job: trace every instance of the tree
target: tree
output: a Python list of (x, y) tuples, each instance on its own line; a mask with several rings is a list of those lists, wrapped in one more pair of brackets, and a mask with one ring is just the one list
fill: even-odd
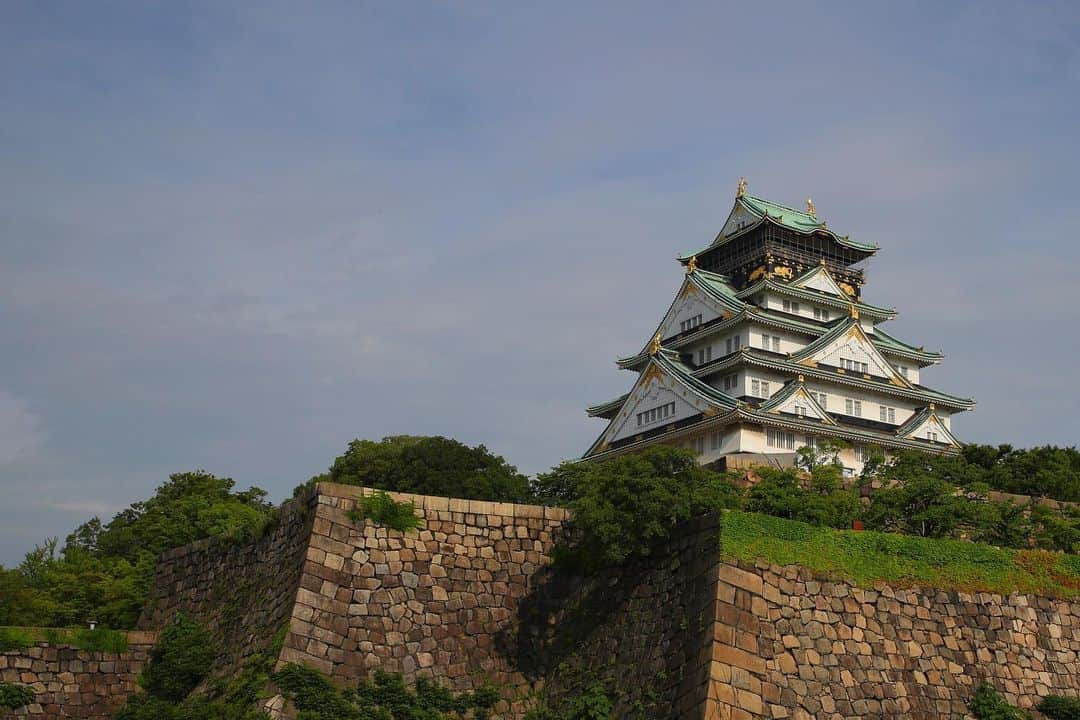
[(880, 489), (873, 494), (871, 504), (866, 513), (867, 524), (872, 528), (926, 537), (941, 537), (959, 534), (959, 529), (966, 525), (971, 518), (970, 500), (959, 495), (953, 485), (941, 479), (927, 475), (910, 476), (901, 483), (891, 487)]
[(170, 548), (208, 537), (241, 540), (256, 537), (276, 513), (263, 490), (256, 488), (235, 492), (233, 480), (200, 471), (173, 474), (147, 501), (135, 503), (116, 515), (107, 525), (95, 517), (74, 530), (61, 550), (55, 537), (29, 552), (17, 569), (0, 572), (0, 618), (11, 618), (14, 623), (48, 626), (84, 625), (92, 619), (107, 627), (133, 627), (148, 593), (157, 556)]
[(759, 468), (757, 472), (762, 480), (748, 491), (746, 505), (747, 510), (808, 523), (839, 528), (850, 528), (853, 520), (859, 515), (860, 506), (858, 497), (854, 491), (842, 487), (842, 467), (831, 462), (815, 463), (813, 470), (805, 479), (794, 469)]
[(663, 446), (653, 446), (639, 453), (594, 463), (565, 463), (538, 479), (538, 487), (552, 495), (557, 495), (571, 509), (578, 540), (574, 555), (588, 567), (620, 563), (632, 558), (648, 556), (659, 543), (667, 539), (677, 524), (702, 513), (740, 504), (740, 492), (728, 477), (700, 466), (693, 454), (686, 450)]
[(493, 455), (482, 445), (471, 447), (446, 437), (392, 436), (378, 442), (357, 439), (351, 442), (344, 454), (335, 459), (327, 474), (312, 479), (392, 491), (493, 501), (518, 502), (529, 499), (529, 480), (500, 456)]

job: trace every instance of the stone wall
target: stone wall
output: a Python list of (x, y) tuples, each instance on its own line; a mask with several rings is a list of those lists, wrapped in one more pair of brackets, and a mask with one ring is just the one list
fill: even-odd
[(709, 685), (719, 567), (719, 517), (709, 516), (685, 523), (671, 541), (649, 558), (581, 578), (557, 569), (522, 603), (517, 627), (520, 668), (534, 664), (545, 683), (545, 696), (550, 702), (571, 697), (593, 682), (599, 682), (614, 703), (616, 718), (677, 718), (700, 720)]
[(402, 673), (410, 683), (423, 674), (458, 690), (473, 689), (486, 682), (523, 690), (528, 682), (498, 645), (503, 634), (514, 621), (519, 604), (533, 588), (538, 571), (550, 562), (550, 553), (567, 514), (561, 509), (511, 504), (394, 494), (395, 499), (412, 501), (423, 515), (423, 528), (404, 533), (347, 517), (363, 491), (359, 488), (321, 482), (289, 631), (280, 658), (282, 662), (302, 662), (350, 683), (367, 676), (373, 668)]
[(583, 681), (598, 680), (615, 696), (617, 717), (695, 720), (910, 718), (963, 717), (975, 684), (987, 678), (1013, 703), (1029, 708), (1048, 693), (1080, 695), (1080, 605), (1031, 596), (948, 593), (935, 590), (861, 589), (792, 567), (756, 566), (722, 561), (717, 520), (705, 517), (678, 530), (672, 543), (647, 560), (585, 577), (550, 562), (552, 550), (567, 529), (567, 513), (560, 509), (394, 494), (395, 499), (415, 502), (424, 527), (404, 533), (348, 517), (363, 489), (323, 483), (311, 495), (285, 508), (278, 528), (249, 546), (198, 544), (166, 553), (159, 568), (153, 598), (142, 618), (145, 627), (159, 627), (181, 608), (228, 638), (234, 660), (269, 645), (278, 628), (289, 627), (278, 662), (303, 662), (351, 685), (375, 668), (402, 673), (409, 682), (425, 676), (460, 691), (492, 683), (508, 690), (498, 716), (518, 719), (537, 691), (554, 700), (574, 693)]
[(132, 632), (128, 634), (128, 650), (121, 654), (85, 651), (66, 644), (51, 645), (43, 641), (21, 650), (0, 653), (0, 681), (28, 686), (37, 693), (34, 702), (26, 707), (11, 711), (0, 710), (0, 714), (8, 717), (59, 718), (76, 718), (84, 720), (107, 720), (137, 688), (136, 679), (145, 664), (155, 639), (154, 633)]
[(290, 627), (279, 661), (305, 663), (352, 684), (375, 668), (403, 674), (409, 683), (423, 675), (461, 691), (492, 683), (507, 690), (503, 713), (519, 717), (531, 694), (547, 685), (551, 698), (577, 691), (580, 683), (594, 677), (615, 690), (619, 710), (644, 709), (651, 717), (675, 707), (686, 718), (699, 713), (706, 694), (719, 555), (719, 524), (715, 516), (687, 525), (673, 543), (648, 560), (587, 577), (551, 566), (551, 550), (564, 531), (567, 512), (556, 508), (392, 494), (396, 500), (413, 502), (424, 518), (421, 529), (403, 533), (347, 516), (363, 492), (360, 488), (322, 483), (319, 489), (310, 540)]
[(313, 519), (314, 492), (310, 492), (283, 505), (274, 524), (259, 538), (247, 543), (205, 540), (167, 551), (158, 561), (150, 597), (138, 623), (139, 629), (160, 629), (180, 611), (207, 626), (224, 650), (216, 669), (234, 668), (249, 655), (267, 649), (288, 621), (294, 604)]
[(1028, 709), (1048, 694), (1080, 695), (1080, 604), (1023, 595), (968, 594), (927, 589), (900, 590), (881, 583), (874, 589), (861, 589), (844, 582), (834, 582), (801, 568), (743, 564), (726, 564), (720, 568), (710, 691), (705, 718), (781, 718), (834, 720), (862, 718), (901, 718), (916, 720), (963, 717), (976, 685), (986, 678), (1012, 703)]

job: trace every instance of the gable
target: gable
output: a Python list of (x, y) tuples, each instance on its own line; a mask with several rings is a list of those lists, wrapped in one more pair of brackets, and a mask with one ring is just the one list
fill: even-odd
[(791, 286), (810, 289), (836, 296), (845, 300), (849, 299), (847, 294), (836, 282), (824, 266), (820, 266), (791, 282)]
[(771, 407), (761, 409), (776, 414), (788, 414), (816, 420), (829, 424), (837, 423), (824, 411), (816, 400), (800, 382), (791, 393)]
[(758, 222), (760, 218), (748, 210), (743, 203), (736, 201), (729, 216), (720, 232), (719, 240), (734, 234)]
[(932, 408), (925, 410), (900, 429), (901, 435), (904, 439), (928, 440), (931, 433), (936, 434), (938, 442), (944, 443), (959, 448), (959, 443), (935, 412)]
[[(895, 385), (908, 388), (912, 387), (908, 381), (900, 375), (875, 346), (859, 323), (853, 320), (840, 332), (831, 337), (833, 332), (821, 337), (818, 348), (812, 344), (792, 358), (803, 364), (811, 366), (824, 365), (845, 369), (845, 361), (854, 362), (859, 367), (864, 363), (868, 374), (886, 378)], [(862, 375), (862, 371), (847, 369), (846, 372)]]
[(722, 305), (692, 284), (688, 279), (684, 279), (681, 289), (660, 324), (657, 330), (662, 338), (667, 338), (684, 332), (682, 323), (692, 323), (703, 324), (724, 316), (726, 310)]
[[(609, 443), (649, 431), (704, 413), (714, 413), (716, 408), (702, 398), (688, 392), (682, 384), (653, 364), (642, 373), (623, 406), (612, 420), (600, 439), (601, 443)], [(638, 414), (651, 413), (639, 426)]]

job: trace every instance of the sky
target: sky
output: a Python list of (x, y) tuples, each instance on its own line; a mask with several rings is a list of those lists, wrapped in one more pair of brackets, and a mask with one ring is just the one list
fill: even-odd
[(530, 474), (579, 455), (603, 428), (583, 407), (620, 395), (634, 380), (613, 361), (642, 348), (681, 282), (677, 254), (709, 243), (728, 214), (740, 175), (754, 194), (798, 206), (810, 195), (830, 228), (883, 248), (870, 264), (865, 299), (900, 310), (889, 332), (947, 355), (923, 383), (979, 402), (953, 424), (964, 441), (1020, 445), (1077, 444), (1080, 227), (1080, 6), (1074, 3), (655, 3), (59, 2), (40, 0), (0, 5), (0, 490), (0, 563), (13, 564), (35, 544), (147, 496), (173, 472), (202, 469), (268, 490), (275, 501), (330, 464), (351, 439), (406, 433), (443, 435), (486, 446)]

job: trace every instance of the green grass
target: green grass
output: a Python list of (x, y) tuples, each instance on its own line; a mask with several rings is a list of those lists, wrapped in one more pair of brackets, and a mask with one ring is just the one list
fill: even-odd
[(0, 627), (0, 652), (14, 651), (23, 649), (33, 645), (36, 640), (35, 634), (30, 630), (25, 628), (7, 627)]
[(1080, 557), (1039, 550), (1013, 550), (948, 539), (933, 539), (870, 531), (840, 531), (767, 516), (736, 511), (724, 511), (721, 545), (724, 557), (751, 562), (760, 559), (779, 565), (800, 565), (823, 574), (847, 580), (858, 586), (871, 587), (877, 580), (901, 587), (917, 585), (968, 592), (983, 591), (1007, 594), (1015, 591), (1067, 598), (1080, 596)]
[(22, 649), (42, 641), (55, 645), (69, 645), (84, 651), (95, 652), (104, 652), (117, 654), (125, 652), (128, 648), (127, 634), (122, 631), (100, 628), (92, 630), (85, 628), (45, 628), (23, 627), (0, 627), (0, 651), (9, 651)]

